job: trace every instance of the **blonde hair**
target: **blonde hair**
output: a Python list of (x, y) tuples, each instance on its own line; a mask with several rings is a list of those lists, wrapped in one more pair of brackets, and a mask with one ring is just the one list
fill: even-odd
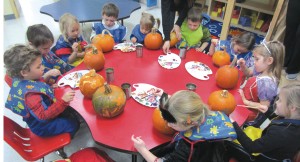
[(156, 28), (158, 29), (160, 25), (160, 19), (158, 18), (155, 19), (153, 15), (148, 13), (143, 12), (142, 15), (142, 16), (140, 20), (140, 26), (142, 26), (147, 30), (151, 30), (154, 26), (156, 23)]
[(286, 98), (286, 102), (288, 107), (290, 106), (294, 106), (297, 110), (299, 117), (300, 115), (300, 104), (299, 100), (300, 96), (300, 83), (298, 82), (294, 82), (296, 83), (292, 83), (285, 85), (287, 86), (282, 87), (280, 91), (284, 93), (284, 95)]
[(199, 95), (192, 91), (184, 90), (180, 90), (182, 91), (178, 91), (171, 96), (168, 101), (168, 110), (172, 116), (176, 119), (177, 123), (187, 127), (189, 127), (189, 122), (198, 122), (199, 124), (204, 120), (206, 116), (210, 114), (210, 111), (207, 105), (203, 103)]
[[(65, 13), (65, 14), (61, 16), (59, 20), (59, 24), (60, 30), (64, 39), (64, 40), (68, 42), (68, 34), (67, 36), (68, 31), (75, 23), (79, 24), (79, 22), (77, 18), (71, 14), (69, 13)], [(80, 25), (79, 26), (80, 28)]]
[(264, 59), (268, 59), (266, 58), (271, 57), (273, 58), (273, 62), (270, 66), (269, 71), (273, 73), (273, 75), (278, 79), (278, 83), (280, 81), (282, 68), (284, 63), (285, 52), (285, 48), (283, 44), (281, 42), (277, 41), (271, 41), (265, 43), (266, 47), (262, 44), (259, 45), (254, 48), (253, 52), (255, 52), (264, 57)]

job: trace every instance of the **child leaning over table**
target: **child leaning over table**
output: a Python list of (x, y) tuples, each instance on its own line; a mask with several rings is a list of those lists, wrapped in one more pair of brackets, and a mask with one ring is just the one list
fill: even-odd
[(187, 17), (184, 21), (181, 26), (181, 32), (182, 36), (180, 40), (176, 45), (177, 48), (194, 48), (199, 52), (204, 52), (205, 50), (208, 51), (208, 48), (207, 48), (209, 44), (211, 39), (209, 29), (201, 24), (202, 20), (202, 11), (200, 8), (196, 7), (192, 7), (188, 12)]
[(66, 112), (70, 101), (74, 99), (75, 92), (73, 91), (66, 92), (61, 99), (56, 99), (52, 88), (46, 83), (42, 82), (41, 78), (44, 72), (44, 67), (42, 64), (42, 55), (39, 51), (28, 46), (20, 45), (16, 45), (4, 53), (4, 63), (8, 75), (13, 78), (12, 86), (9, 93), (5, 106), (17, 114), (22, 116), (24, 120), (33, 133), (43, 137), (52, 136), (64, 133), (70, 133), (73, 137), (79, 127), (79, 123), (76, 119), (69, 115), (69, 112)]
[(61, 34), (58, 39), (55, 46), (55, 54), (67, 63), (73, 66), (77, 66), (78, 65), (83, 61), (84, 53), (84, 48), (87, 44), (87, 43), (80, 34), (80, 26), (79, 22), (76, 17), (70, 14), (71, 13), (66, 13), (60, 17), (59, 23)]
[[(154, 18), (154, 16), (148, 13), (143, 12), (140, 20), (140, 24), (139, 24), (134, 27), (130, 36), (130, 39), (132, 43), (139, 43), (144, 44), (144, 39), (147, 34), (150, 33), (155, 24), (156, 24), (156, 29), (158, 29), (160, 25), (160, 21), (157, 17), (157, 19)], [(157, 30), (160, 34), (159, 30)]]
[(149, 151), (141, 137), (135, 137), (132, 134), (132, 140), (137, 151), (149, 162), (169, 162), (180, 161), (184, 162), (191, 161), (196, 162), (201, 161), (205, 162), (212, 161), (213, 155), (213, 148), (221, 143), (211, 141), (215, 140), (220, 140), (229, 138), (234, 139), (237, 137), (229, 118), (224, 113), (217, 111), (210, 111), (207, 105), (203, 103), (199, 95), (194, 92), (186, 90), (182, 90), (177, 92), (170, 97), (165, 93), (162, 96), (160, 100), (160, 110), (164, 119), (168, 122), (168, 126), (180, 132), (174, 137), (172, 142), (165, 148), (158, 150), (157, 154), (155, 155)]
[[(51, 85), (55, 83), (57, 79), (60, 74), (63, 74), (71, 70), (72, 68), (71, 66), (56, 56), (50, 49), (54, 42), (54, 38), (52, 33), (47, 26), (46, 26), (42, 24), (34, 24), (36, 25), (29, 26), (26, 33), (29, 44), (41, 52), (42, 56), (42, 64), (45, 68), (44, 73), (45, 71), (44, 79), (47, 83)], [(54, 76), (49, 76), (49, 73), (56, 75)]]
[(127, 31), (127, 28), (119, 23), (117, 20), (119, 14), (119, 10), (117, 6), (115, 4), (111, 3), (108, 3), (104, 5), (102, 9), (102, 22), (97, 22), (93, 24), (92, 29), (91, 38), (90, 36), (91, 42), (95, 35), (101, 34), (104, 29), (106, 29), (113, 35), (115, 43), (121, 43), (124, 39), (126, 35)]

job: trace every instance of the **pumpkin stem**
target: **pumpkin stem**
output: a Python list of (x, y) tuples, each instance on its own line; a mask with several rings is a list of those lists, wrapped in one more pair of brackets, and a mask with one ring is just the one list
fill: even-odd
[(232, 69), (235, 65), (237, 61), (237, 57), (238, 56), (234, 55), (234, 58), (230, 65), (230, 66)]
[(97, 74), (96, 73), (95, 69), (91, 69), (89, 73), (91, 74), (89, 75), (93, 77)]
[(106, 81), (104, 84), (105, 90), (105, 94), (108, 94), (112, 92), (112, 90), (108, 83)]
[(151, 33), (156, 33), (156, 28), (154, 26), (151, 30)]
[(226, 90), (222, 90), (221, 96), (225, 98), (229, 97), (228, 96), (228, 91)]
[(110, 30), (105, 29), (102, 31), (102, 35), (103, 37), (106, 31), (112, 38), (114, 36), (108, 31)]
[(96, 47), (92, 44), (89, 44), (84, 47), (87, 49), (93, 48), (92, 49), (92, 54), (98, 54), (98, 51)]

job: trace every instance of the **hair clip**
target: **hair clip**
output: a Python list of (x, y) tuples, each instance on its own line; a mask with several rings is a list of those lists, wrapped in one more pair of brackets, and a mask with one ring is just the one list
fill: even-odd
[(190, 115), (188, 115), (186, 123), (189, 124), (193, 123), (191, 121), (191, 119)]

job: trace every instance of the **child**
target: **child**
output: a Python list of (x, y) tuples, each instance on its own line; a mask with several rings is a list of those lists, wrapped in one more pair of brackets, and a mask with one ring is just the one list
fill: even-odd
[[(239, 91), (242, 98), (244, 104), (250, 107), (257, 107), (263, 105), (269, 106), (272, 101), (277, 94), (278, 90), (278, 87), (281, 75), (281, 71), (283, 66), (284, 57), (285, 53), (283, 44), (277, 41), (272, 41), (266, 43), (263, 41), (261, 45), (256, 46), (253, 51), (254, 61), (254, 70), (249, 70), (246, 65), (244, 61), (240, 61), (239, 64), (241, 69), (246, 76), (250, 78), (244, 82)], [(258, 112), (254, 109), (250, 109), (254, 113), (248, 120), (250, 121), (255, 119)]]
[[(263, 131), (261, 138), (253, 141), (243, 132), (236, 122), (233, 123), (235, 129), (237, 134), (238, 140), (244, 148), (248, 153), (260, 153), (260, 156), (255, 157), (255, 161), (258, 162), (292, 161), (294, 157), (299, 149), (300, 143), (300, 104), (299, 100), (300, 96), (300, 83), (293, 83), (285, 86), (281, 88), (278, 99), (275, 103), (275, 112), (280, 118), (272, 120), (268, 127)], [(262, 110), (266, 110), (265, 106), (260, 106), (262, 113)], [(237, 154), (235, 152), (233, 155)]]
[(196, 7), (192, 7), (188, 12), (188, 14), (186, 20), (182, 23), (181, 28), (182, 39), (176, 44), (177, 48), (194, 48), (199, 52), (204, 52), (205, 50), (208, 46), (211, 39), (209, 29), (205, 27), (201, 24), (202, 18), (202, 11), (201, 9)]
[(255, 44), (255, 37), (253, 33), (248, 32), (244, 32), (237, 36), (232, 38), (230, 42), (226, 40), (222, 41), (218, 41), (213, 39), (210, 46), (209, 50), (209, 54), (212, 55), (215, 53), (215, 50), (221, 50), (222, 47), (223, 49), (225, 45), (226, 49), (226, 52), (230, 54), (230, 60), (232, 61), (235, 55), (236, 55), (238, 60), (242, 58), (245, 60), (247, 68), (252, 67), (253, 67), (252, 53), (251, 49), (252, 50)]
[[(160, 21), (157, 17), (157, 19), (154, 18), (154, 16), (148, 13), (143, 12), (140, 20), (140, 24), (136, 25), (132, 31), (132, 34), (130, 35), (130, 39), (132, 43), (139, 43), (144, 44), (144, 39), (147, 34), (150, 33), (152, 28), (154, 27), (155, 23), (157, 24), (156, 29), (158, 29), (160, 25)], [(161, 34), (158, 30), (157, 31)]]
[(84, 48), (87, 44), (87, 42), (83, 40), (83, 38), (80, 34), (80, 26), (79, 22), (76, 17), (68, 13), (66, 13), (60, 17), (59, 24), (61, 33), (62, 33), (59, 37), (55, 46), (55, 50), (56, 55), (62, 59), (64, 61), (73, 66), (77, 66), (78, 65), (83, 61), (84, 53)]
[(54, 93), (51, 87), (47, 84), (41, 81), (40, 80), (44, 72), (44, 67), (42, 64), (42, 54), (38, 50), (22, 45), (16, 45), (4, 53), (4, 63), (8, 75), (14, 79), (5, 106), (10, 109), (15, 113), (22, 116), (24, 121), (25, 121), (33, 133), (43, 137), (52, 136), (64, 133), (70, 133), (73, 137), (79, 127), (79, 123), (75, 119), (68, 117), (62, 117), (68, 113), (63, 113), (69, 105), (69, 102), (73, 100), (75, 93), (74, 91), (65, 92), (61, 99), (57, 99), (54, 97)]
[[(42, 55), (42, 64), (45, 68), (44, 73), (45, 71), (45, 75), (44, 79), (47, 83), (51, 85), (55, 83), (58, 75), (66, 73), (67, 72), (72, 69), (72, 67), (56, 56), (50, 49), (54, 42), (54, 38), (52, 33), (47, 26), (46, 26), (42, 24), (38, 24), (30, 26), (29, 26), (26, 33), (29, 44), (31, 45), (40, 51)], [(47, 77), (48, 70), (51, 74), (52, 69), (57, 69), (57, 75), (53, 77)]]
[(95, 35), (101, 34), (104, 29), (107, 29), (113, 35), (115, 43), (121, 43), (124, 39), (126, 35), (127, 31), (127, 28), (118, 23), (117, 20), (119, 12), (119, 11), (118, 7), (114, 4), (112, 3), (108, 3), (103, 6), (102, 13), (102, 22), (98, 22), (93, 24), (92, 28), (91, 39), (92, 40)]
[(132, 134), (132, 140), (136, 149), (147, 161), (155, 162), (168, 161), (211, 161), (212, 156), (212, 148), (215, 143), (208, 140), (211, 140), (233, 138), (236, 136), (229, 118), (222, 112), (213, 112), (209, 110), (208, 106), (203, 103), (200, 97), (194, 92), (186, 90), (181, 90), (176, 93), (167, 100), (168, 96), (165, 92), (160, 99), (160, 110), (164, 119), (168, 122), (168, 126), (180, 132), (175, 136), (173, 141), (167, 149), (169, 151), (164, 151), (157, 154), (157, 157), (148, 150), (143, 140), (139, 137), (135, 137)]

